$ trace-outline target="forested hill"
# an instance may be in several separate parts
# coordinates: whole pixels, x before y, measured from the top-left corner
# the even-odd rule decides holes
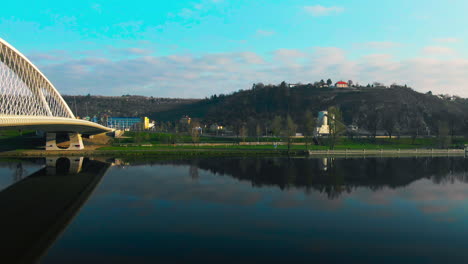
[[[147,116],[153,113],[163,111],[167,111],[187,104],[191,104],[200,100],[198,99],[160,98],[140,96],[132,96],[128,95],[120,96],[93,96],[89,95],[85,96],[76,96],[64,95],[63,97],[76,116],[84,117],[85,116],[101,116],[105,114],[110,116],[135,117]]]
[[[178,120],[182,115],[188,115],[194,118],[198,118],[208,124],[216,123],[235,128],[243,125],[268,127],[272,120],[277,116],[285,117],[289,114],[299,126],[299,130],[304,119],[305,112],[309,110],[316,116],[318,111],[325,110],[331,106],[338,106],[343,113],[344,122],[348,125],[353,124],[370,131],[383,130],[391,134],[400,133],[409,133],[422,135],[429,134],[437,134],[441,126],[446,127],[453,134],[468,134],[468,127],[466,123],[468,116],[468,100],[456,97],[444,97],[419,93],[409,88],[397,86],[386,88],[363,87],[350,89],[328,88],[320,88],[310,85],[297,86],[290,89],[284,82],[281,85],[257,86],[249,90],[242,90],[229,95],[214,95],[209,98],[190,104],[181,105],[166,111],[159,111],[149,116],[155,120],[170,121]]]
[[[247,126],[249,131],[255,131],[255,127],[269,129],[274,118],[278,116],[284,118],[289,114],[298,126],[298,131],[302,131],[306,112],[311,111],[315,117],[319,111],[325,110],[332,106],[338,106],[343,114],[343,120],[346,125],[354,125],[372,132],[379,130],[392,134],[434,135],[439,133],[441,127],[456,135],[468,135],[468,100],[462,98],[419,93],[409,88],[396,86],[389,88],[362,87],[349,89],[331,88],[321,88],[311,85],[304,85],[291,88],[284,83],[280,85],[255,85],[251,90],[243,90],[227,95],[215,95],[205,99],[180,99],[158,98],[139,96],[64,96],[65,100],[77,116],[101,116],[105,114],[112,116],[148,116],[155,121],[170,121],[174,124],[184,115],[199,119],[205,124],[217,123],[235,130],[242,126]]]

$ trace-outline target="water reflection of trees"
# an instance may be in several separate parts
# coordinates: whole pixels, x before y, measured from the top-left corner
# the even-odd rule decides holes
[[[131,163],[155,164],[159,165],[166,164],[186,166],[190,165],[189,174],[196,178],[195,167],[219,175],[226,175],[244,181],[248,181],[255,187],[276,186],[283,190],[290,189],[302,189],[307,193],[314,191],[326,193],[329,198],[337,198],[344,193],[349,193],[359,187],[363,187],[376,191],[386,187],[394,189],[406,186],[417,180],[427,179],[437,184],[446,184],[458,181],[468,183],[468,160],[460,157],[440,157],[386,158],[324,158],[315,158],[311,159],[301,158],[286,158],[282,157],[272,158],[254,157],[238,158],[226,157],[224,158],[202,158],[182,160],[135,161]]]
[[[11,177],[11,183],[14,183],[19,181],[26,177],[29,173],[28,167],[33,166],[41,166],[41,159],[26,159],[28,160],[22,159],[10,159],[8,160],[0,160],[0,168],[4,168],[8,169],[13,172],[12,173]]]

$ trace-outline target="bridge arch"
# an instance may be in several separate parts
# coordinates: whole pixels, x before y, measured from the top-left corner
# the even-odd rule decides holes
[[[54,117],[75,118],[73,113],[55,87],[39,69],[20,52],[7,42],[0,38],[0,115],[17,116],[41,116]]]
[[[114,131],[109,128],[96,123],[84,120],[76,119],[72,111],[54,86],[40,70],[20,52],[4,40],[0,38],[0,129],[20,130],[24,129],[37,130],[45,132],[46,145],[45,150],[63,150],[57,147],[56,140],[57,133],[65,133],[69,136],[70,146],[65,150],[80,150],[84,148],[81,136],[82,134],[91,135]]]

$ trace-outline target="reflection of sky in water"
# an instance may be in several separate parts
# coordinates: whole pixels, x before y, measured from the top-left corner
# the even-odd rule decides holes
[[[33,163],[25,162],[4,162],[0,161],[0,191],[10,186],[16,182],[22,179],[39,170],[42,166]]]
[[[467,214],[468,184],[456,181],[437,184],[426,178],[417,180],[406,186],[394,189],[387,187],[374,191],[364,187],[358,187],[336,199],[329,199],[326,194],[311,190],[308,194],[302,189],[291,188],[283,191],[276,187],[253,188],[251,182],[238,180],[226,175],[218,175],[199,169],[197,175],[189,165],[157,165],[120,168],[111,168],[94,194],[45,259],[46,263],[62,263],[72,258],[79,262],[100,261],[111,262],[118,259],[123,262],[150,263],[157,261],[225,261],[226,257],[234,262],[257,262],[261,260],[307,262],[319,261],[344,263],[348,261],[390,263],[404,261],[414,263],[441,262],[447,258],[456,261],[468,259],[468,253],[464,249],[468,243]]]

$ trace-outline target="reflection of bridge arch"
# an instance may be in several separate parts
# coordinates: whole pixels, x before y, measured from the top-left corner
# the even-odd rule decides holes
[[[0,192],[0,210],[2,214],[0,221],[0,245],[2,245],[2,253],[0,257],[0,263],[37,263],[39,258],[43,255],[72,220],[95,189],[111,164],[98,161],[79,158],[83,167],[79,173],[58,173],[64,169],[58,167],[51,175],[46,167],[19,181]],[[55,166],[61,166],[60,160]],[[70,163],[75,162],[72,156]]]
[[[95,134],[112,131],[110,129],[95,123],[83,120],[76,119],[69,107],[53,85],[40,70],[21,53],[4,40],[0,38],[0,128],[5,129],[21,129],[42,130],[50,134],[47,140],[46,149],[57,150],[55,139],[57,132],[75,134],[78,136],[70,135],[73,140],[70,145],[69,149],[83,149],[83,145],[80,134]]]

